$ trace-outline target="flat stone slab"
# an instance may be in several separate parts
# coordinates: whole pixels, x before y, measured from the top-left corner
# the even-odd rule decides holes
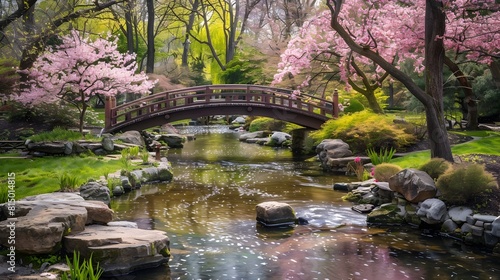
[[[118,226],[112,226],[92,225],[86,227],[85,231],[79,233],[67,235],[63,239],[63,244],[66,252],[79,251],[82,257],[88,258],[92,255],[93,261],[99,262],[100,266],[104,271],[104,275],[113,276],[127,274],[136,270],[154,267],[168,263],[170,256],[169,239],[165,232],[157,230],[148,230]]]
[[[73,232],[79,232],[84,230],[86,225],[94,223],[99,223],[106,224],[112,220],[113,212],[107,205],[100,201],[85,201],[82,197],[75,193],[52,193],[28,197],[15,203],[15,212],[10,212],[8,203],[0,204],[0,243],[4,246],[8,246],[8,238],[10,234],[10,225],[15,222],[16,236],[16,251],[27,254],[48,254],[53,253],[60,248],[63,236]]]

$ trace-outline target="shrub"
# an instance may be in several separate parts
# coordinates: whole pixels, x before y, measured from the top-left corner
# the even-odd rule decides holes
[[[462,163],[455,165],[437,179],[436,186],[442,195],[442,199],[450,204],[461,205],[468,205],[472,206],[477,200],[486,198],[484,197],[494,189],[498,187],[493,176],[490,173],[486,172],[483,165]]]
[[[431,176],[434,180],[436,180],[450,168],[452,167],[451,163],[441,158],[432,158],[432,159],[425,163],[421,166],[418,169],[425,172]]]
[[[371,113],[366,110],[361,112],[345,115],[340,118],[327,121],[321,129],[310,134],[317,144],[325,139],[333,138],[340,139],[350,145],[351,150],[355,153],[361,153],[366,152],[367,148],[372,147],[378,150],[384,148],[393,148],[398,150],[402,147],[412,145],[415,141],[415,136],[405,131],[393,122],[393,118],[388,116]]]
[[[286,122],[266,117],[260,117],[255,119],[250,123],[249,130],[248,128],[249,132],[262,131],[281,131],[285,128],[286,124]]]
[[[379,164],[374,167],[373,176],[377,181],[384,182],[388,182],[389,178],[401,171],[403,169],[399,166],[394,164],[386,163],[382,163],[380,164]]]
[[[349,101],[349,105],[344,108],[344,113],[354,113],[359,112],[364,110],[365,108],[361,102],[356,99],[350,99]]]
[[[377,165],[383,163],[389,163],[392,158],[396,150],[393,148],[389,148],[391,149],[386,148],[380,149],[379,153],[377,153],[374,149],[370,148],[366,152],[372,163],[372,164]]]

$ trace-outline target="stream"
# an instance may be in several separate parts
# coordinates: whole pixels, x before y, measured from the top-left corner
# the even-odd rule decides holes
[[[295,160],[289,150],[266,147],[237,141],[239,134],[230,130],[225,126],[194,126],[182,128],[181,133],[196,134],[196,140],[186,142],[183,149],[169,149],[166,156],[173,166],[174,179],[171,183],[149,185],[112,200],[112,207],[115,212],[115,220],[135,221],[140,228],[166,231],[169,237],[172,256],[168,265],[136,272],[119,279],[374,279],[500,279],[500,264],[498,255],[494,255],[449,239],[425,235],[419,230],[406,227],[397,227],[386,229],[367,227],[366,217],[351,210],[352,203],[340,199],[345,193],[332,191],[333,182],[350,182],[356,178],[324,173],[316,160]],[[267,201],[276,201],[289,203],[300,217],[306,218],[310,224],[281,228],[265,228],[256,223],[255,205]]]

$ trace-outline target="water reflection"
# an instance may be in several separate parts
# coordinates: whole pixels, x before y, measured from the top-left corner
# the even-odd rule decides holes
[[[351,204],[340,199],[343,194],[331,190],[332,182],[349,180],[322,173],[316,163],[306,162],[294,162],[288,150],[278,150],[239,142],[234,132],[218,134],[200,134],[195,141],[186,143],[185,149],[170,150],[168,156],[174,168],[174,181],[168,184],[146,186],[115,200],[113,204],[117,219],[137,221],[141,228],[159,229],[167,232],[171,241],[172,258],[169,265],[129,275],[124,279],[435,279],[495,279],[499,271],[498,258],[479,258],[486,253],[465,251],[462,245],[449,240],[432,238],[421,235],[419,231],[405,229],[387,230],[366,227],[365,216],[350,210]],[[255,220],[255,204],[271,200],[287,202],[296,210],[298,216],[307,218],[311,224],[271,230],[260,227]]]

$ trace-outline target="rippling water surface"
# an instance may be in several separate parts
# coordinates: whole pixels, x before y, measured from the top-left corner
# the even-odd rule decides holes
[[[342,193],[331,190],[332,182],[346,182],[354,178],[324,174],[315,161],[294,161],[289,151],[238,142],[238,135],[224,127],[207,127],[189,127],[187,133],[196,133],[197,140],[186,143],[184,149],[170,149],[167,156],[173,165],[174,181],[167,184],[150,185],[114,200],[112,204],[117,220],[129,220],[137,222],[140,228],[161,230],[167,232],[171,242],[172,257],[168,265],[121,277],[127,279],[382,279],[500,279],[500,257],[466,247],[452,240],[426,236],[415,230],[403,228],[394,228],[387,230],[367,227],[364,215],[353,212],[350,208],[352,204],[341,200]],[[260,227],[255,220],[255,205],[266,201],[277,201],[289,203],[299,216],[308,219],[310,224],[272,230]]]

